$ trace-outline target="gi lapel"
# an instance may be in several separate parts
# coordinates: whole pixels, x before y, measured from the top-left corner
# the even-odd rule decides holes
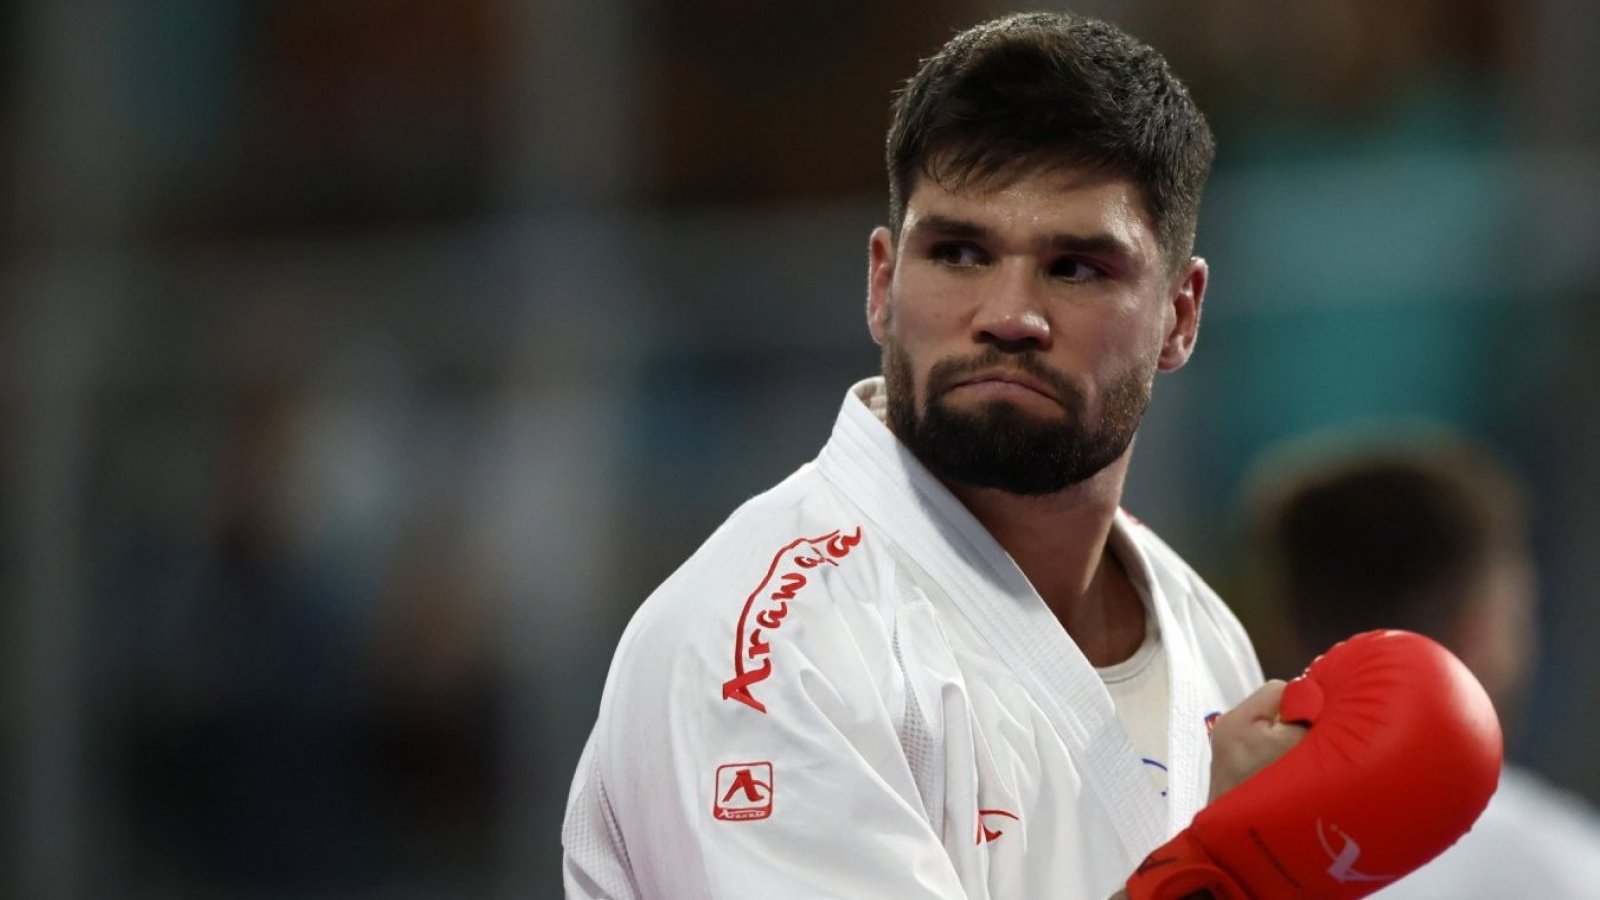
[[[1165,840],[1166,819],[1100,678],[1008,555],[959,502],[911,456],[856,395],[871,383],[863,382],[847,397],[831,438],[818,460],[819,471],[862,509],[879,533],[907,549],[942,588],[968,621],[1030,691],[1063,737],[1088,789],[1116,827],[1129,871],[1149,851]]]
[[[1194,625],[1189,607],[1180,602],[1193,588],[1174,583],[1168,571],[1153,566],[1145,549],[1132,532],[1139,527],[1120,510],[1111,537],[1125,566],[1137,566],[1137,576],[1149,587],[1151,604],[1156,614],[1168,663],[1169,720],[1167,726],[1168,750],[1168,837],[1185,827],[1205,802],[1209,760],[1208,735],[1203,725],[1211,692],[1204,689],[1210,682],[1191,638]]]

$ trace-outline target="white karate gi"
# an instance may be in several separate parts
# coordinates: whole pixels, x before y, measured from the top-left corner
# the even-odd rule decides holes
[[[898,441],[868,405],[882,399],[880,378],[854,386],[818,459],[743,506],[641,606],[619,644],[593,731],[572,786],[563,837],[568,898],[1034,898],[1107,900],[1148,852],[1186,825],[1208,795],[1207,715],[1231,708],[1261,684],[1260,666],[1239,623],[1202,580],[1149,530],[1119,512],[1109,542],[1156,620],[1169,674],[1166,797],[1151,783],[1102,681],[1009,556],[967,510]]]

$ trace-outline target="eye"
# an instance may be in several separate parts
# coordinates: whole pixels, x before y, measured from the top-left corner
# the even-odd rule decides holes
[[[1051,266],[1049,272],[1051,277],[1075,282],[1088,281],[1103,277],[1106,273],[1102,269],[1081,259],[1069,257],[1064,257],[1054,262]]]
[[[960,268],[976,267],[987,263],[988,257],[980,247],[968,242],[948,241],[934,244],[929,251],[930,258],[939,263],[949,266]]]

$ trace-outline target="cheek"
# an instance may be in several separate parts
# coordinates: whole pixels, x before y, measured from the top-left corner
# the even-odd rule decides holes
[[[902,286],[891,297],[885,308],[883,331],[885,338],[885,363],[887,367],[890,348],[915,375],[915,382],[919,395],[926,370],[940,359],[968,351],[962,343],[965,334],[959,312],[942,298]]]
[[[1153,363],[1161,348],[1160,331],[1134,308],[1123,306],[1071,309],[1056,318],[1054,325],[1058,342],[1084,354],[1096,371],[1120,374],[1149,362]]]
[[[884,342],[881,355],[883,375],[886,383],[892,426],[896,417],[902,418],[907,423],[914,422],[918,417],[917,411],[922,408],[922,392],[916,373],[916,368],[905,348],[898,340],[892,338]]]
[[[1147,368],[1153,371],[1158,365],[1165,343],[1167,330],[1161,316],[1151,314],[1149,310],[1132,306],[1120,309],[1116,316],[1109,320],[1105,338],[1112,345],[1119,364],[1124,371],[1134,368]]]
[[[890,312],[907,338],[913,335],[939,335],[960,327],[966,316],[970,315],[971,289],[958,283],[953,283],[950,277],[926,271],[925,267],[914,265],[901,270],[890,292]]]

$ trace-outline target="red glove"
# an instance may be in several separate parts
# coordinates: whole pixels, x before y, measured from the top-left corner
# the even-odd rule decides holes
[[[1502,735],[1494,710],[1481,685],[1451,653],[1428,638],[1405,631],[1375,631],[1357,635],[1330,648],[1284,689],[1278,717],[1310,726],[1303,739],[1286,754],[1201,810],[1187,829],[1146,858],[1126,884],[1130,900],[1174,900],[1207,891],[1217,900],[1267,900],[1271,898],[1346,900],[1367,896],[1439,855],[1471,827],[1496,789],[1502,760]]]

